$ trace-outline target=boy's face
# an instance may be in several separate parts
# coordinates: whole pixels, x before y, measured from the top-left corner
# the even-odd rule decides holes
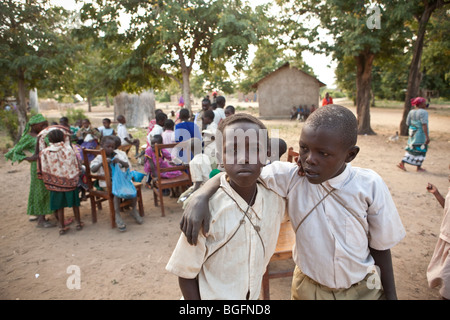
[[[261,141],[266,139],[260,139],[259,133],[260,127],[254,123],[246,122],[229,124],[225,129],[223,137],[223,152],[222,157],[225,171],[226,171],[230,179],[230,183],[233,188],[236,189],[240,187],[248,187],[255,183],[260,174],[262,168],[265,162],[267,154],[267,141]],[[241,129],[247,133],[253,131],[255,134],[245,138],[245,142],[236,134],[235,139],[227,139],[227,130],[236,130]],[[263,160],[259,155],[263,155]]]
[[[346,166],[346,163],[350,162],[355,158],[359,151],[359,147],[355,146],[351,147],[346,146],[342,141],[342,136],[334,131],[330,129],[321,128],[315,129],[308,125],[305,125],[302,130],[299,145],[300,145],[299,162],[309,182],[315,184],[319,184],[337,176],[343,172]]]
[[[88,128],[90,124],[88,121],[83,120],[82,122],[82,126],[85,128]]]
[[[110,128],[110,124],[111,124],[109,121],[105,120],[103,120],[102,123],[105,128]]]
[[[116,147],[115,142],[113,141],[107,141],[102,144],[102,148],[104,149],[107,156],[109,157],[113,154]]]
[[[225,109],[225,111],[224,112],[226,117],[228,117],[232,115],[232,113],[229,109]]]

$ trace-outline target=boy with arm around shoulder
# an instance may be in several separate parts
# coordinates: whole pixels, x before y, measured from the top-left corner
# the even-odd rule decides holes
[[[381,177],[372,170],[353,167],[349,164],[358,154],[360,148],[356,146],[357,136],[357,121],[352,112],[341,106],[330,105],[315,111],[306,121],[300,137],[299,162],[295,164],[276,161],[264,168],[261,177],[268,186],[280,195],[287,198],[289,215],[296,235],[296,243],[292,253],[296,264],[291,291],[291,298],[298,299],[397,299],[396,293],[390,249],[405,237],[405,231],[389,191]],[[211,191],[206,189],[214,184],[214,180],[205,184],[203,193],[198,192],[188,204],[181,225],[191,243],[195,243],[196,236],[206,211],[203,203]],[[381,286],[373,286],[369,281],[373,279],[374,264],[380,268]],[[208,232],[208,224],[204,223],[204,232]]]

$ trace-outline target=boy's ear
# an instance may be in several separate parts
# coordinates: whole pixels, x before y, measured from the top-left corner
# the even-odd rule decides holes
[[[348,163],[354,160],[358,153],[359,153],[360,149],[358,146],[354,146],[350,148],[349,148],[346,160],[347,164]]]

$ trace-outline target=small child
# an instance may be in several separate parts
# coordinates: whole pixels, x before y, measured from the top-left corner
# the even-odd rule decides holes
[[[63,131],[56,129],[49,132],[47,136],[50,145],[40,152],[39,171],[46,187],[50,192],[50,209],[54,211],[59,225],[59,234],[64,235],[70,227],[65,226],[64,219],[64,207],[72,207],[76,222],[76,230],[81,230],[84,224],[81,221],[79,208],[80,204],[80,200],[77,187],[81,170],[81,165],[74,151],[69,145],[65,143],[65,135]]]
[[[225,108],[224,112],[226,117],[228,117],[235,114],[235,110],[234,106],[230,105],[229,105]]]
[[[219,124],[219,131],[224,133],[225,129],[233,133],[241,131],[248,133],[256,132],[256,135],[239,138],[233,134],[223,134],[220,143],[221,158],[226,172],[220,179],[220,189],[214,194],[209,202],[209,207],[213,216],[208,237],[200,236],[198,246],[191,246],[182,233],[166,268],[179,277],[179,283],[184,299],[200,299],[209,300],[213,299],[254,300],[259,298],[262,280],[268,264],[275,250],[280,227],[284,214],[285,204],[283,199],[257,181],[267,156],[267,129],[258,119],[246,114],[241,115],[227,118]]]
[[[206,128],[203,130],[206,130],[210,131],[215,135],[218,126],[214,120],[215,118],[215,112],[214,114],[213,110],[207,110],[203,113],[202,118],[203,128]]]
[[[118,120],[119,124],[117,127],[117,135],[121,140],[121,146],[124,146],[131,145],[135,146],[135,156],[138,157],[139,155],[140,142],[139,139],[134,139],[131,134],[129,134],[125,124],[126,124],[126,120],[125,116],[121,115],[120,114],[117,118],[117,122]]]
[[[114,136],[104,136],[101,141],[101,146],[105,151],[108,163],[119,164],[122,170],[125,170],[131,166],[129,162],[128,158],[124,152],[116,149],[118,145],[118,139]],[[115,219],[118,230],[122,232],[126,231],[126,225],[122,219],[120,212],[120,203],[121,199],[115,196],[113,202],[114,200]],[[100,175],[104,175],[104,170],[102,166],[102,156],[98,155],[90,164],[90,168],[93,173],[97,173]],[[135,219],[138,224],[143,224],[143,219],[139,214],[136,209],[137,201],[136,197],[132,199],[132,207],[131,216]],[[103,188],[106,187],[106,181],[100,180],[99,186]]]
[[[164,112],[159,112],[156,116],[156,122],[153,128],[148,135],[147,138],[148,143],[151,144],[151,140],[153,136],[158,135],[162,135],[162,134],[164,131],[164,126],[166,121],[168,117],[167,116]]]
[[[202,144],[200,140],[195,138],[189,140],[191,152],[194,156],[189,164],[189,171],[193,185],[180,195],[178,203],[182,202],[184,207],[185,202],[192,193],[199,189],[201,185],[209,179],[209,175],[212,170],[210,159],[207,155],[203,153],[202,148]]]
[[[175,124],[173,120],[169,119],[167,119],[164,124],[164,130],[162,134],[161,134],[163,138],[163,143],[166,144],[175,143],[175,135],[174,130]]]
[[[450,223],[450,186],[446,198],[444,198],[434,184],[428,183],[427,190],[434,195],[438,202],[444,209],[444,214],[440,229],[440,235],[436,244],[435,249],[427,270],[427,277],[430,288],[434,288],[441,285],[439,292],[442,298],[446,300],[450,300]],[[449,176],[449,182],[450,180],[450,174]]]
[[[293,255],[296,266],[293,277],[291,292],[291,298],[296,300],[323,299],[397,299],[390,249],[405,237],[405,231],[388,188],[380,176],[370,169],[351,167],[350,162],[358,155],[357,136],[357,120],[353,113],[346,108],[338,105],[327,105],[327,107],[318,109],[307,119],[300,135],[299,148],[299,159],[297,164],[277,161],[265,167],[262,172],[261,177],[266,185],[281,196],[287,198],[289,216],[296,235],[296,243],[293,250]],[[189,242],[195,244],[202,219],[206,219],[202,232],[207,233],[209,227],[206,200],[217,187],[216,175],[203,186],[203,192],[194,194],[187,206],[181,224]]]
[[[105,136],[114,135],[116,134],[114,130],[111,126],[111,120],[108,118],[104,118],[102,121],[103,126],[99,127],[98,130],[101,134],[101,137]]]
[[[151,146],[145,150],[147,160],[144,166],[144,171],[151,174],[156,179],[156,153],[155,144],[161,144],[163,143],[161,135],[154,135],[151,141]],[[160,168],[164,168],[171,167],[169,163],[172,159],[171,154],[165,149],[160,149],[159,162]],[[183,173],[180,171],[170,171],[161,173],[161,178],[173,178],[178,176]]]
[[[78,140],[83,142],[79,145],[83,148],[90,149],[96,149],[98,145],[98,139],[99,141],[101,135],[99,131],[91,126],[91,123],[89,119],[83,119],[81,128],[77,131],[77,136]],[[93,157],[92,155],[89,155],[87,160],[92,161]]]

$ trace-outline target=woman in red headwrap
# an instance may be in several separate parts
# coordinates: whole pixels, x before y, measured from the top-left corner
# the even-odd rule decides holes
[[[422,172],[426,170],[421,167],[425,158],[430,140],[429,136],[428,113],[425,109],[427,106],[425,97],[418,97],[411,100],[411,105],[417,107],[410,111],[407,117],[406,123],[409,127],[409,136],[407,145],[405,149],[406,152],[401,162],[397,166],[406,172],[405,163],[416,166],[418,172]]]

